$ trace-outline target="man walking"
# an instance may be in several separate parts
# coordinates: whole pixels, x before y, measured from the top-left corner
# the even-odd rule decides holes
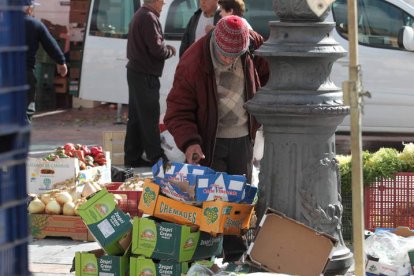
[[[56,41],[42,22],[33,17],[35,5],[39,5],[33,0],[24,0],[24,5],[25,17],[24,15],[26,44],[28,47],[26,58],[26,64],[27,78],[29,86],[27,114],[27,119],[30,124],[35,110],[36,79],[34,72],[36,61],[36,54],[40,43],[49,56],[57,63],[57,71],[63,78],[67,73],[67,68],[65,58],[63,53]]]

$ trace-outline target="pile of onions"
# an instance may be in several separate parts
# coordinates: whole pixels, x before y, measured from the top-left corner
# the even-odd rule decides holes
[[[81,192],[77,191],[76,187],[66,190],[55,190],[45,193],[38,195],[32,195],[32,200],[28,206],[28,212],[31,214],[39,214],[62,215],[60,214],[71,216],[79,215],[77,209],[82,203],[86,202],[86,199],[82,197]]]

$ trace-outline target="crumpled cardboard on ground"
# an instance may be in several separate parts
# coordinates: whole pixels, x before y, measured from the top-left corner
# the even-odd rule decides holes
[[[268,208],[261,221],[254,241],[249,247],[247,254],[246,261],[251,264],[261,269],[273,272],[305,276],[311,276],[320,275],[324,270],[330,259],[333,249],[337,242],[336,239],[324,233],[319,232],[293,219],[289,218],[281,213]]]

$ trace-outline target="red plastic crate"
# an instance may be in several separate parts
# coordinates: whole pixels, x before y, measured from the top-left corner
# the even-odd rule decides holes
[[[373,232],[377,228],[395,228],[399,226],[407,226],[414,230],[414,173],[397,173],[394,178],[386,179],[372,183],[370,187],[366,187],[364,192],[365,200],[365,228]]]
[[[116,190],[120,187],[119,186],[123,184],[122,182],[112,182],[114,183],[106,184],[105,186],[109,193],[121,195],[122,199],[118,199],[118,206],[123,212],[128,213],[133,217],[136,216],[141,217],[143,213],[138,210],[138,206],[142,191],[128,191]]]

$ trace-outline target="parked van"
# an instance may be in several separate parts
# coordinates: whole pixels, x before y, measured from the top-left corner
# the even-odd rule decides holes
[[[414,92],[411,86],[411,78],[414,78],[414,53],[399,47],[398,34],[403,26],[413,27],[414,21],[414,0],[358,0],[359,62],[362,69],[362,78],[364,89],[370,92],[372,98],[365,98],[362,122],[363,131],[367,133],[414,133],[414,124],[411,120],[414,116]],[[129,24],[134,12],[140,5],[140,1],[132,0],[92,0],[86,32],[80,87],[80,97],[85,99],[127,104],[128,100],[128,92],[126,78],[126,38]],[[173,45],[178,51],[183,32],[189,19],[198,7],[198,0],[167,0],[160,17],[167,43]],[[245,0],[247,11],[244,15],[254,29],[267,38],[269,34],[268,22],[279,20],[273,11],[272,0]],[[347,0],[337,0],[332,5],[332,11],[326,21],[337,22],[332,34],[344,48],[348,49],[347,32]],[[165,111],[165,99],[171,87],[178,60],[177,56],[166,61],[161,83],[161,111]],[[343,81],[348,79],[348,57],[344,57],[336,62],[332,70],[331,79],[337,86],[341,86]],[[349,115],[339,127],[338,131],[349,131]]]

